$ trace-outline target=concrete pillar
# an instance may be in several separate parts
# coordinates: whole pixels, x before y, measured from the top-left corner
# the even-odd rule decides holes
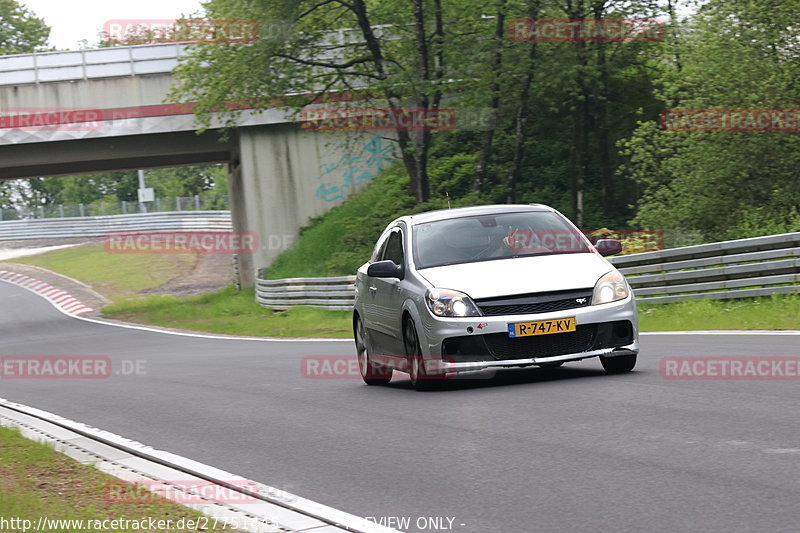
[[[388,154],[392,144],[373,134],[320,133],[304,130],[295,124],[276,124],[238,129],[241,166],[241,175],[228,181],[245,190],[246,194],[237,191],[238,197],[231,196],[231,210],[246,213],[247,229],[258,232],[261,246],[253,258],[255,270],[266,267],[297,239],[301,227],[307,224],[310,218],[322,214],[343,201],[346,196],[363,187],[394,159]]]
[[[231,212],[232,226],[233,231],[239,232],[244,231],[256,231],[260,234],[257,227],[250,227],[245,199],[245,193],[242,175],[242,168],[237,154],[235,154],[232,162],[228,164],[228,185],[229,207]],[[256,277],[253,254],[241,253],[236,255],[240,288],[246,289],[255,287],[255,281]]]

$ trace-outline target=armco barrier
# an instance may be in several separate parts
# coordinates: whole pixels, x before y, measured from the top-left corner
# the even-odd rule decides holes
[[[257,279],[256,300],[262,306],[278,310],[284,310],[294,306],[302,305],[335,310],[347,310],[353,308],[355,276],[344,276],[340,277],[316,278],[293,278],[274,280]]]
[[[0,241],[31,239],[90,237],[101,237],[111,232],[122,231],[156,231],[203,230],[231,230],[231,219],[229,211],[182,211],[175,212],[139,213],[135,214],[88,217],[51,218],[5,221],[0,222]]]
[[[664,303],[703,298],[730,299],[800,292],[800,232],[728,241],[614,257],[610,260],[626,277],[633,288],[638,302],[644,304]]]
[[[702,298],[727,299],[751,297],[785,293],[800,293],[800,232],[770,236],[744,239],[612,257],[611,262],[627,277],[640,304],[655,304]],[[256,299],[260,305],[280,310],[300,305],[343,310],[351,309],[353,305],[355,275],[330,278],[296,278],[273,280],[258,279]]]

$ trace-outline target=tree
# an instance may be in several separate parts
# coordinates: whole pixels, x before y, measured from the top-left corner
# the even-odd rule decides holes
[[[656,118],[661,108],[652,94],[651,42],[576,43],[572,42],[517,42],[509,35],[509,25],[518,19],[555,18],[649,18],[660,12],[652,0],[623,1],[581,0],[461,0],[457,2],[437,0],[302,0],[294,3],[275,0],[213,0],[205,5],[210,19],[256,18],[265,34],[275,36],[267,27],[292,28],[280,38],[267,38],[251,44],[203,43],[194,46],[190,57],[178,66],[174,101],[196,104],[199,121],[208,126],[212,113],[224,111],[233,125],[237,107],[272,108],[281,105],[294,112],[310,103],[339,105],[343,94],[356,99],[359,106],[452,108],[457,111],[480,109],[496,116],[479,130],[443,132],[398,132],[396,139],[411,190],[419,203],[433,195],[446,194],[451,198],[473,195],[481,202],[542,202],[574,214],[573,219],[595,227],[621,225],[631,218],[636,191],[628,176],[614,172],[623,161],[615,144],[632,133],[638,119]],[[429,184],[432,175],[443,176],[442,169],[458,167],[458,176],[471,160],[473,176],[465,187],[459,179],[445,179],[445,183]],[[585,200],[580,210],[575,199],[581,194]]]
[[[6,55],[27,53],[41,51],[45,49],[50,30],[43,20],[22,6],[15,0],[0,0],[0,55]],[[16,199],[25,193],[25,189],[7,181],[0,181],[0,209],[12,209]]]
[[[621,171],[638,182],[643,194],[634,223],[647,227],[671,230],[698,229],[707,241],[800,230],[800,139],[796,133],[761,131],[665,131],[654,120],[642,123],[624,147],[632,162]],[[666,42],[656,63],[659,70],[659,95],[667,108],[705,109],[796,109],[800,96],[800,44],[797,39],[795,16],[800,8],[799,0],[757,3],[710,0],[702,6],[695,18],[678,28],[679,46]]]
[[[330,101],[343,93],[358,97],[361,106],[379,105],[397,112],[408,107],[437,110],[441,107],[446,93],[461,88],[451,81],[475,76],[465,66],[474,66],[476,57],[469,55],[477,36],[470,30],[481,23],[481,2],[470,0],[458,3],[445,3],[440,0],[396,0],[388,2],[361,0],[324,0],[288,2],[280,0],[211,0],[205,7],[211,19],[245,18],[258,20],[263,32],[278,24],[291,23],[292,30],[280,39],[263,39],[251,44],[200,43],[175,72],[180,84],[172,95],[178,101],[198,103],[197,110],[201,122],[208,125],[211,112],[230,108],[242,102],[262,108],[274,107],[277,100],[294,112],[309,104]],[[407,131],[401,128],[395,131],[402,161],[409,176],[413,193],[420,203],[429,199],[428,165],[434,134],[430,131]]]
[[[16,0],[0,0],[0,55],[6,55],[27,53],[45,50],[47,41],[51,30],[45,23],[43,19],[38,17],[28,9],[24,7]]]

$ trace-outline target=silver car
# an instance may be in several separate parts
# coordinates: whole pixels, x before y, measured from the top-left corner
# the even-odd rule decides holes
[[[620,242],[604,238],[593,245],[564,215],[546,205],[504,205],[458,208],[401,217],[389,224],[377,242],[369,262],[358,269],[353,324],[359,365],[364,382],[371,385],[389,383],[394,369],[408,373],[415,389],[433,388],[456,373],[498,368],[559,366],[564,363],[598,356],[605,370],[613,374],[634,369],[638,352],[638,324],[636,303],[626,279],[603,256],[621,252]]]

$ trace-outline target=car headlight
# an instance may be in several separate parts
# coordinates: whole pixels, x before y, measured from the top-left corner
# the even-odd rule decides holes
[[[461,317],[480,316],[480,313],[472,300],[466,294],[456,291],[436,288],[427,291],[425,300],[428,307],[435,316],[442,317]]]
[[[629,288],[623,276],[618,271],[614,270],[602,276],[597,282],[594,288],[592,299],[592,305],[596,305],[608,303],[624,299],[629,296]]]

